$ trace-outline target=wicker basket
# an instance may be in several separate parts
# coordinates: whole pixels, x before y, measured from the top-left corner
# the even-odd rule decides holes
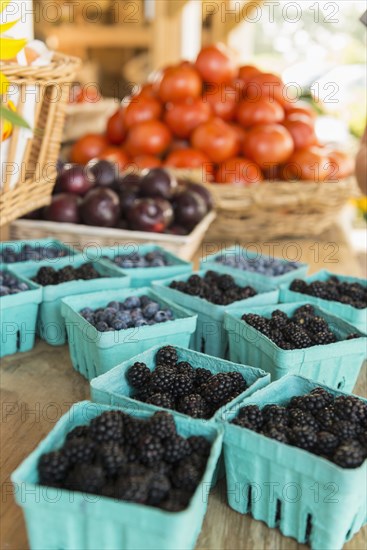
[[[21,116],[24,105],[27,86],[36,86],[36,92],[35,135],[28,142],[22,162],[25,169],[20,171],[21,175],[15,186],[10,184],[9,178],[4,182],[0,190],[0,225],[5,225],[28,212],[36,209],[49,203],[56,175],[56,166],[63,129],[66,102],[69,95],[69,88],[80,62],[79,59],[55,53],[51,63],[44,67],[23,67],[13,64],[3,64],[0,69],[8,78],[10,82],[18,85],[20,97],[18,112]],[[9,151],[7,162],[13,162],[17,148],[20,129],[15,126],[10,140]]]

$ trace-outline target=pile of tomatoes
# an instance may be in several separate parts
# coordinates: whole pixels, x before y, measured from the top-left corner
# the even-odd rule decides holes
[[[140,169],[162,166],[191,169],[202,168],[203,180],[238,185],[257,184],[265,180],[289,180],[320,181],[341,179],[353,172],[353,163],[345,153],[322,147],[317,140],[314,129],[316,114],[309,104],[289,97],[289,90],[277,75],[263,72],[254,66],[247,65],[238,68],[222,45],[212,45],[201,49],[195,63],[183,62],[163,69],[154,82],[145,85],[123,106],[118,109],[108,121],[105,135],[89,134],[77,141],[71,152],[71,161],[83,165],[93,158],[106,159],[117,163],[121,171],[133,167]]]

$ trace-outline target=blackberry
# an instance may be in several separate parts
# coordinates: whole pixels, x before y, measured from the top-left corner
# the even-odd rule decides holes
[[[34,281],[42,286],[45,286],[57,284],[56,282],[57,274],[54,268],[50,267],[41,267],[38,271],[36,276],[33,279]]]
[[[239,425],[243,426],[256,431],[261,428],[264,419],[262,412],[257,405],[251,405],[244,407],[239,411],[238,416]]]
[[[164,452],[164,448],[159,438],[150,434],[146,434],[141,437],[138,443],[138,452],[141,463],[148,466],[160,461],[162,459]]]
[[[188,462],[186,462],[178,465],[174,470],[171,477],[174,487],[181,489],[185,489],[189,491],[194,491],[198,485],[202,477],[202,473],[192,464]]]
[[[298,447],[307,450],[312,450],[317,443],[317,433],[314,428],[306,425],[295,425],[289,433],[289,437],[291,442]]]
[[[336,451],[333,456],[333,461],[338,465],[344,468],[355,468],[360,466],[364,461],[366,457],[366,452],[361,445],[357,442],[347,442],[338,447]]]
[[[360,442],[365,449],[367,449],[367,429],[363,430],[362,430],[358,437],[359,442]]]
[[[222,290],[228,290],[232,288],[236,287],[236,284],[232,276],[231,276],[227,274],[224,274],[218,277],[218,287]]]
[[[262,434],[272,439],[274,439],[280,442],[284,443],[288,443],[289,441],[286,432],[283,431],[279,429],[280,428],[275,426],[269,425],[265,425],[265,426],[261,431]]]
[[[171,368],[163,365],[158,365],[154,370],[151,375],[151,385],[152,389],[156,392],[166,392],[171,393],[172,388],[175,381],[176,375],[175,371]]]
[[[148,496],[147,503],[155,506],[159,505],[168,495],[171,488],[171,484],[169,479],[166,475],[159,473],[154,473],[149,477],[148,490]]]
[[[104,472],[101,466],[95,465],[87,465],[77,464],[68,474],[65,483],[65,487],[70,490],[88,493],[98,494],[106,482]]]
[[[321,400],[323,404],[323,406],[326,406],[332,403],[334,399],[334,396],[322,387],[315,387],[310,393],[311,396],[317,395],[320,401]],[[322,408],[320,407],[322,406],[318,407],[316,408]]]
[[[188,439],[191,449],[193,453],[197,453],[204,456],[204,457],[208,457],[210,453],[211,445],[210,441],[208,441],[205,437],[201,436],[192,436],[188,438]]]
[[[51,484],[55,482],[60,482],[64,481],[70,465],[67,457],[63,451],[54,451],[42,455],[39,460],[38,465],[39,482],[46,485]]]
[[[352,333],[348,335],[346,339],[349,340],[358,338],[362,337],[357,333]]]
[[[185,374],[181,374],[177,373],[174,378],[171,390],[173,395],[176,397],[184,396],[190,394],[193,389],[194,385],[193,378]]]
[[[291,409],[289,412],[289,422],[291,426],[296,427],[306,426],[314,429],[318,429],[318,421],[314,418],[312,414],[307,411],[299,409]]]
[[[141,437],[147,433],[148,429],[148,424],[146,421],[130,416],[124,421],[124,441],[125,445],[135,448],[135,446],[138,442]]]
[[[333,333],[329,330],[324,330],[326,331],[321,331],[313,334],[312,337],[314,344],[319,345],[326,345],[337,342],[337,339],[334,333]]]
[[[181,361],[176,364],[175,369],[179,374],[184,374],[189,377],[195,381],[195,379],[196,375],[195,370],[190,363],[185,361]]]
[[[296,315],[309,315],[314,316],[315,314],[315,310],[313,305],[311,304],[306,304],[296,309],[295,314]]]
[[[123,415],[118,411],[107,411],[91,420],[90,427],[91,437],[96,441],[100,443],[102,442],[113,441],[121,442],[123,438]]]
[[[160,508],[167,511],[172,512],[179,512],[187,508],[188,505],[192,496],[192,492],[184,490],[178,489],[171,490],[167,499],[160,503]]]
[[[197,394],[191,394],[185,396],[180,399],[177,406],[177,410],[182,413],[190,416],[194,418],[205,418],[208,412],[207,402],[205,400],[201,395]]]
[[[204,394],[206,400],[211,404],[217,404],[223,402],[226,398],[230,397],[233,391],[234,384],[232,378],[226,373],[219,373],[212,376],[202,387],[200,393]]]
[[[269,320],[266,319],[257,314],[244,314],[241,319],[254,328],[259,331],[266,335],[269,335],[271,331],[270,324]]]
[[[175,463],[181,460],[189,455],[191,450],[189,441],[178,434],[172,437],[171,437],[165,441],[164,448],[164,460],[169,463]]]
[[[307,329],[309,330],[313,333],[324,332],[328,332],[329,330],[329,326],[326,320],[323,318],[319,316],[313,315],[309,315],[307,318]]]
[[[66,455],[71,465],[82,463],[87,464],[92,462],[95,455],[96,449],[95,443],[91,440],[84,439],[80,438],[75,438],[77,439],[70,440],[66,443],[63,449],[64,454]]]
[[[177,353],[176,349],[172,346],[169,345],[164,347],[159,350],[158,351],[156,355],[156,364],[162,364],[174,366],[176,364],[177,360]]]
[[[133,388],[140,389],[149,384],[151,374],[149,369],[145,363],[136,362],[127,370],[126,377],[129,383]]]
[[[330,402],[329,397],[330,394],[323,390],[305,395],[302,400],[303,405],[303,409],[307,411],[312,414],[315,414],[326,406]]]
[[[128,463],[124,463],[121,467],[119,473],[119,477],[143,477],[149,475],[150,471],[147,467],[143,465],[136,462],[130,462]],[[125,452],[125,447],[124,450]]]
[[[336,420],[331,427],[330,431],[336,435],[342,440],[350,440],[355,439],[360,432],[359,426],[355,423],[351,421],[347,420]]]
[[[187,281],[188,284],[194,287],[199,286],[200,286],[202,280],[200,276],[196,274],[194,274],[190,276]]]
[[[336,415],[340,418],[346,420],[350,419],[352,421],[361,423],[367,421],[367,403],[361,400],[356,397],[350,396],[338,396],[334,401],[334,407]]]
[[[334,423],[335,417],[335,412],[333,406],[328,406],[323,409],[319,411],[316,417],[320,427],[323,430],[329,431],[332,427]]]
[[[146,398],[146,403],[154,405],[158,407],[161,407],[169,409],[174,409],[175,405],[175,402],[173,398],[170,394],[166,393],[155,393]]]
[[[273,422],[274,423],[283,425],[287,425],[288,421],[288,411],[285,407],[274,404],[270,404],[265,406],[262,410],[263,417],[269,422]]]
[[[121,447],[117,443],[113,442],[109,442],[102,445],[99,450],[99,456],[104,470],[107,476],[113,476],[117,474],[120,469],[127,461],[127,459]]]
[[[278,309],[274,310],[271,314],[270,326],[274,329],[278,329],[282,328],[287,325],[289,321],[288,317],[286,313]]]
[[[149,494],[149,476],[145,476],[133,475],[135,476],[124,477],[119,477],[116,483],[115,488],[115,492],[116,498],[122,500],[136,503],[140,504],[144,504],[147,502]]]
[[[203,368],[199,368],[195,369],[195,385],[199,387],[200,386],[206,382],[211,378],[212,374],[210,370]]]
[[[233,385],[233,389],[237,394],[241,393],[246,390],[248,386],[247,385],[246,381],[242,375],[241,373],[234,371],[228,373],[228,376],[231,380]]]
[[[330,432],[326,431],[320,431],[317,435],[317,442],[316,449],[318,453],[324,455],[328,455],[334,451],[339,444],[339,438],[334,434]]]
[[[80,426],[76,426],[72,431],[68,433],[66,437],[66,441],[70,441],[74,439],[83,439],[88,437],[89,435],[89,427],[84,425]]]
[[[150,434],[159,437],[160,439],[164,439],[172,436],[176,434],[176,427],[174,419],[172,415],[166,412],[162,411],[158,411],[150,418],[148,428]]]
[[[283,333],[282,334],[281,330],[276,329],[272,329],[269,334],[269,338],[279,347],[283,348],[283,347],[286,343]]]
[[[152,389],[148,384],[148,386],[140,388],[138,391],[134,392],[133,397],[135,399],[139,401],[146,402],[151,395],[152,393]]]
[[[313,343],[306,331],[299,327],[294,323],[290,323],[284,330],[285,337],[289,340],[295,345],[296,349],[301,349],[309,347],[313,345]]]
[[[307,293],[304,291],[306,291],[308,287],[307,283],[303,280],[299,279],[294,279],[291,284],[290,286],[290,290],[300,293]]]

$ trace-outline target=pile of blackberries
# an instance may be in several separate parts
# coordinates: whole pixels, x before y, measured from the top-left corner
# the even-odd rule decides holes
[[[270,404],[261,409],[256,405],[250,405],[242,408],[232,423],[257,432],[280,442],[299,447],[327,459],[344,468],[355,468],[360,466],[367,457],[367,403],[354,396],[341,395],[336,397],[319,386],[306,395],[293,397],[287,405]]]
[[[52,267],[42,267],[38,270],[37,275],[32,279],[37,283],[43,286],[55,285],[76,280],[90,280],[103,277],[94,267],[92,263],[86,263],[77,268],[69,265],[57,270]]]
[[[206,438],[199,436],[183,437],[177,433],[175,422],[171,414],[161,411],[156,413],[148,419],[139,419],[117,410],[112,410],[103,413],[92,420],[88,426],[78,426],[69,433],[62,448],[42,455],[38,464],[39,483],[43,485],[99,495],[112,498],[156,507],[172,512],[177,512],[185,509],[202,479],[210,452],[211,444]]]
[[[135,268],[141,268],[162,267],[170,265],[170,263],[163,252],[159,250],[155,250],[142,255],[136,252],[129,254],[123,255],[119,255],[115,256],[112,260],[115,264],[122,268],[126,269]]]
[[[156,366],[151,372],[145,363],[136,362],[127,371],[126,378],[134,390],[133,398],[160,407],[172,409],[195,418],[210,419],[216,411],[247,389],[247,383],[240,372],[233,372],[213,374],[210,370],[203,368],[195,368],[188,362],[179,360],[176,349],[171,346],[165,346],[158,351],[155,358]]]
[[[341,281],[335,276],[331,276],[327,281],[316,281],[308,283],[304,280],[296,279],[291,283],[290,290],[303,294],[310,295],[322,299],[339,302],[353,307],[357,309],[363,309],[367,307],[367,287],[355,282],[352,283]]]
[[[295,270],[301,266],[297,263],[292,261],[286,261],[286,262],[276,258],[260,256],[253,258],[246,257],[246,251],[236,253],[224,252],[215,258],[215,261],[221,264],[229,267],[261,274],[267,276],[280,276]]]
[[[269,338],[279,347],[285,350],[289,350],[307,348],[316,345],[324,345],[337,342],[338,338],[330,328],[327,321],[322,317],[316,314],[314,307],[310,304],[306,304],[295,311],[292,317],[288,317],[286,313],[278,309],[272,312],[270,319],[256,314],[244,314],[242,318],[245,322]],[[357,333],[350,333],[346,339],[351,339],[360,337]]]
[[[29,290],[29,285],[26,283],[21,281],[16,277],[6,271],[0,271],[0,297],[4,296],[17,294],[24,291]]]
[[[106,307],[98,308],[94,310],[88,307],[82,309],[79,313],[100,332],[118,331],[130,328],[134,328],[153,325],[169,321],[174,319],[174,314],[172,310],[166,307],[162,307],[162,305],[148,296],[129,296],[123,302],[113,301],[109,302]]]
[[[18,252],[11,246],[5,246],[1,252],[0,250],[0,263],[4,263],[8,264],[29,261],[39,261],[64,257],[71,253],[70,251],[59,246],[51,245],[38,245],[32,246],[28,244],[24,244]]]
[[[199,297],[217,305],[227,305],[237,301],[246,299],[254,296],[258,293],[252,286],[240,286],[236,284],[232,276],[210,270],[205,273],[204,278],[197,274],[191,275],[187,281],[173,281],[170,285],[170,287],[186,294]]]

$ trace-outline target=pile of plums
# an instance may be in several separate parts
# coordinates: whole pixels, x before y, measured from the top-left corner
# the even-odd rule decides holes
[[[93,226],[110,227],[140,231],[186,235],[198,224],[213,207],[211,195],[203,186],[184,180],[178,180],[173,174],[162,168],[151,169],[140,174],[132,173],[121,175],[114,163],[101,159],[94,159],[85,166],[73,164],[67,164],[60,167],[51,204],[38,213],[38,217],[54,222],[79,223]],[[35,218],[34,212],[30,217]]]

